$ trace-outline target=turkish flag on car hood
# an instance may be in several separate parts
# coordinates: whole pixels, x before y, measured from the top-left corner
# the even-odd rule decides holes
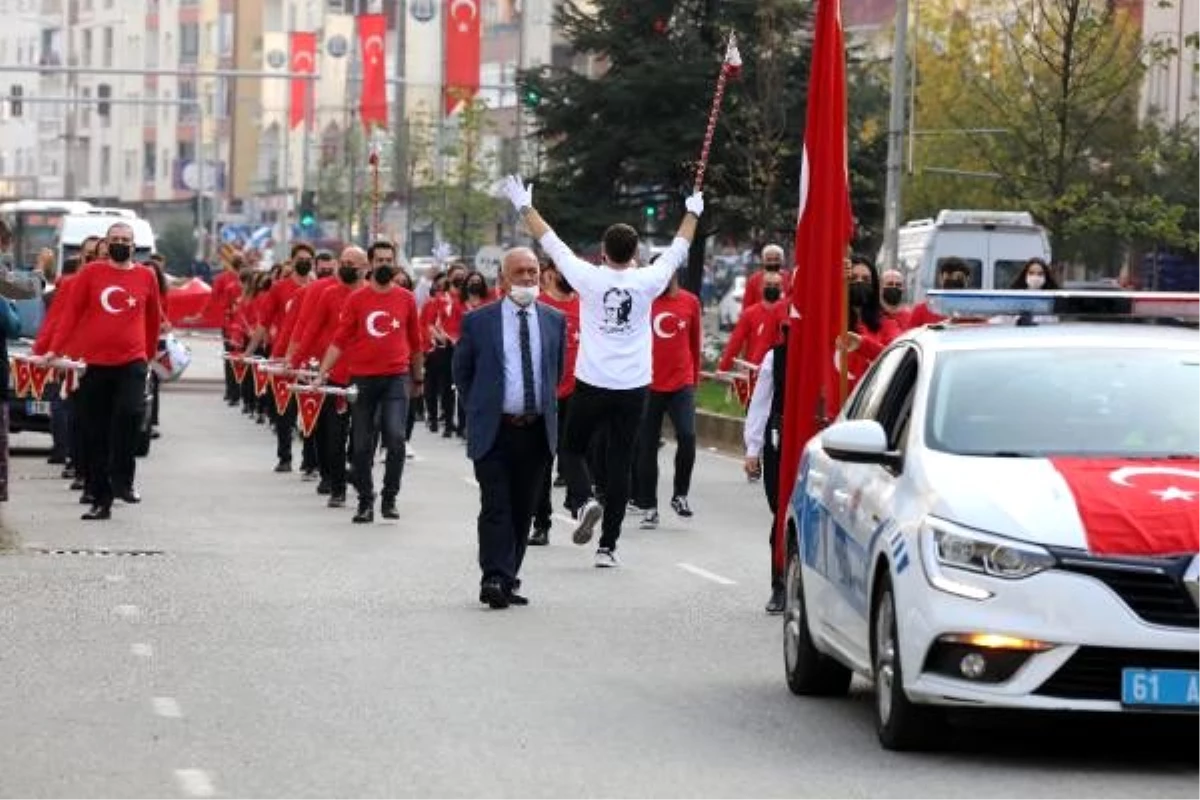
[[[1154,556],[1194,553],[1200,550],[1200,518],[1197,513],[1197,499],[1200,494],[1200,459],[1179,460],[1056,458],[1049,460],[1071,490],[1086,536],[1089,551],[1097,555]]]

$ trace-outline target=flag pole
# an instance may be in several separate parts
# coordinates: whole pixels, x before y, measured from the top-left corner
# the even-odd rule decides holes
[[[381,233],[380,201],[380,159],[377,145],[373,142],[369,160],[369,164],[372,170],[373,188],[373,206],[372,239],[378,239]]]
[[[709,159],[717,122],[720,115],[723,99],[729,76],[741,67],[740,55],[737,50],[736,39],[736,34],[731,33],[725,57],[718,77],[694,184],[693,190],[698,193],[702,189]]]
[[[847,345],[847,334],[849,330],[849,286],[851,277],[849,261],[847,260],[844,266],[841,286],[839,308],[840,323],[839,328],[842,333],[838,340],[839,360],[839,399],[838,408],[843,407],[848,394],[848,358],[850,350]]]

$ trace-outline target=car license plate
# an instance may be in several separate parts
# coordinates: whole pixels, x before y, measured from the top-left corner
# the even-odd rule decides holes
[[[27,402],[26,411],[28,416],[51,416],[51,403],[48,401],[35,401],[31,400]]]
[[[1122,704],[1128,706],[1172,708],[1200,708],[1200,672],[1187,670],[1124,669],[1122,673]]]

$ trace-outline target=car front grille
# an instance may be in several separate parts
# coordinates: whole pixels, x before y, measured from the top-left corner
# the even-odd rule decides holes
[[[1121,701],[1122,670],[1127,668],[1196,670],[1200,664],[1200,655],[1196,652],[1111,648],[1083,646],[1074,655],[1035,691],[1036,695],[1073,699]]]
[[[1118,558],[1098,557],[1076,551],[1053,551],[1058,560],[1057,569],[1090,576],[1102,582],[1120,597],[1141,619],[1154,624],[1175,627],[1196,629],[1200,624],[1200,614],[1183,581],[1183,577],[1192,559],[1191,555],[1160,558]]]

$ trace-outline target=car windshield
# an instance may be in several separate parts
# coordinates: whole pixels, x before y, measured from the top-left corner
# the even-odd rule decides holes
[[[967,456],[1040,457],[1070,455],[1130,457],[1196,457],[1200,449],[1200,353],[1165,350],[1048,347],[1035,349],[967,350],[941,353],[930,387],[929,410],[926,421],[925,443],[932,449]]]

